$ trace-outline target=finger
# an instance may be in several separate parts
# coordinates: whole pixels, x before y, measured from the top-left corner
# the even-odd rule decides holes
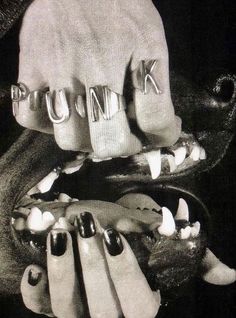
[[[220,261],[207,247],[205,256],[202,262],[203,273],[202,274],[202,279],[207,282],[212,284],[219,285],[226,285],[234,283],[236,280],[236,270],[229,267],[225,264]]]
[[[127,58],[114,59],[112,53],[110,57],[106,57],[106,61],[101,60],[102,67],[99,68],[96,63],[90,67],[95,70],[93,78],[87,78],[86,83],[87,104],[91,141],[95,155],[100,158],[117,157],[124,155],[131,155],[141,151],[141,142],[131,133],[125,110],[125,102],[123,96],[123,87],[126,69],[127,67]]]
[[[137,122],[139,126],[145,133],[154,135],[159,137],[155,139],[156,146],[169,146],[173,144],[178,140],[181,130],[181,120],[175,116],[174,108],[171,99],[169,79],[169,71],[168,52],[163,27],[161,21],[156,28],[158,29],[151,31],[147,30],[145,33],[146,37],[145,41],[140,40],[139,47],[133,56],[132,64],[134,92],[134,100]]]
[[[83,151],[92,151],[91,146],[88,121],[86,110],[86,105],[83,87],[76,81],[72,79],[64,80],[60,79],[56,81],[52,80],[51,87],[51,94],[47,96],[47,105],[50,118],[53,124],[55,139],[60,148],[64,150]],[[64,77],[68,79],[68,74]]]
[[[13,114],[19,124],[26,128],[46,133],[52,134],[53,130],[52,126],[48,118],[45,100],[46,84],[43,84],[43,80],[39,78],[39,72],[36,74],[34,74],[28,77],[28,76],[20,74],[17,85],[12,85],[11,90]]]
[[[83,278],[85,286],[86,292],[90,315],[92,318],[97,317],[118,318],[121,314],[121,310],[117,296],[111,279],[109,273],[102,242],[102,234],[97,220],[94,220],[92,214],[86,212],[79,215],[78,220],[78,243],[79,251],[83,274]]]
[[[51,307],[50,298],[48,292],[48,282],[46,272],[40,267],[36,265],[31,265],[26,268],[21,281],[21,291],[24,303],[27,308],[34,312],[38,314],[43,314],[51,317],[53,316]]]
[[[134,317],[136,318],[140,317],[150,318],[154,318],[158,311],[160,304],[160,299],[157,299],[150,288],[146,280],[130,247],[124,237],[120,235],[114,229],[109,229],[104,232],[104,247],[111,277],[113,281],[121,306],[124,316],[128,318]]]
[[[45,62],[43,58],[43,54],[38,53],[44,51],[42,46],[45,42],[42,38],[44,31],[43,21],[44,13],[36,8],[37,4],[33,4],[26,13],[23,20],[20,36],[19,74],[18,77],[18,81],[27,87],[27,94],[19,102],[13,103],[14,113],[17,121],[23,126],[27,128],[36,130],[47,133],[53,133],[52,126],[48,118],[45,101],[45,97],[42,91],[48,87],[47,77],[44,76]],[[37,36],[32,36],[32,34],[37,34]],[[40,34],[37,32],[40,28]]]
[[[68,232],[59,230],[54,230],[49,233],[47,240],[47,262],[48,272],[49,288],[50,294],[53,313],[60,318],[74,318],[83,317],[82,307],[75,269],[74,257],[72,247],[72,240],[70,235]]]

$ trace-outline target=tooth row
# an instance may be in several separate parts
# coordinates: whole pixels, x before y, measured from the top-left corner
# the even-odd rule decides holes
[[[176,228],[175,220],[182,220],[189,221],[189,209],[187,204],[185,200],[181,198],[180,200],[179,198],[179,204],[175,218],[173,216],[171,212],[168,208],[164,207],[162,209],[162,224],[158,227],[158,231],[160,235],[167,236],[167,237],[171,236],[175,233],[176,229]],[[187,239],[190,237],[195,238],[199,235],[200,229],[200,224],[199,222],[195,222],[192,226],[188,226],[180,230],[180,238],[183,239]]]
[[[70,231],[74,228],[73,227],[65,217],[60,217],[57,222],[56,220],[52,213],[48,211],[43,212],[37,207],[32,207],[29,214],[28,215],[27,219],[20,217],[16,219],[12,218],[12,224],[17,231],[22,231],[27,229],[33,233],[41,232],[46,231],[50,228],[53,227],[53,229],[64,229]],[[60,202],[72,202],[78,199],[72,199],[68,196],[62,193],[60,198],[64,200]]]
[[[47,212],[42,212],[39,208],[35,207],[34,206],[31,210],[31,211],[27,218],[26,225],[29,230],[33,232],[41,232],[46,230],[50,227],[55,223],[55,219],[51,212],[45,211]]]
[[[161,152],[160,150],[154,150],[149,152],[143,153],[143,154],[149,165],[150,170],[152,179],[154,179],[158,178],[161,172],[161,161],[162,157]],[[187,147],[184,145],[174,150],[170,150],[174,153],[174,156],[169,154],[167,157],[168,162],[170,170],[170,173],[172,173],[176,170],[178,166],[182,164],[187,156]],[[199,144],[195,142],[193,145],[191,152],[189,156],[193,161],[205,160],[206,158],[206,153],[204,149]]]

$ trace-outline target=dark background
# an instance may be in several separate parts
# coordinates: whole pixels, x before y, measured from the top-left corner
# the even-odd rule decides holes
[[[212,0],[199,1],[185,0],[160,0],[155,2],[163,19],[170,53],[170,67],[190,80],[204,87],[215,74],[226,73],[235,73],[235,34],[236,26],[234,1]],[[235,137],[225,157],[219,165],[209,172],[204,174],[197,180],[201,195],[211,214],[213,229],[210,244],[212,249],[219,258],[230,266],[236,268],[236,180],[236,139]],[[222,287],[210,285],[197,280],[189,295],[162,309],[157,317],[178,317],[182,318],[201,317],[208,317],[231,318],[236,317],[236,291],[235,284]],[[4,94],[9,87],[9,83],[15,82],[17,73],[18,35],[19,23],[0,41],[0,81],[1,89],[0,94]],[[15,124],[11,111],[10,104],[6,107],[8,98],[4,96],[4,103],[0,103],[0,154],[4,153],[22,129]],[[26,318],[30,316],[29,312],[22,307],[20,297],[1,299],[0,304],[0,318],[13,317]]]

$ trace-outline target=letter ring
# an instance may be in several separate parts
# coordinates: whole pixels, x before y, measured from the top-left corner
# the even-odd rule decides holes
[[[12,85],[11,88],[11,92],[12,106],[13,114],[15,117],[18,113],[19,106],[19,102],[26,99],[28,97],[29,93],[29,91],[26,85],[22,83],[17,83],[16,85]]]
[[[99,120],[99,112],[105,120],[109,120],[118,112],[122,110],[125,110],[125,100],[123,96],[110,90],[107,86],[94,86],[96,87],[91,87],[89,91],[90,96],[91,110],[91,117],[93,122],[95,122]]]
[[[155,93],[159,95],[159,94],[163,93],[162,92],[154,77],[153,72],[156,67],[157,63],[157,60],[142,60],[138,68],[134,73],[134,79],[137,84],[137,88],[141,90],[143,94],[147,95],[151,88],[153,88]]]
[[[15,116],[18,114],[19,104],[20,101],[27,100],[29,104],[29,107],[31,111],[35,111],[41,107],[42,100],[44,96],[45,91],[49,90],[48,89],[29,91],[29,90],[25,84],[21,83],[17,83],[17,85],[12,85],[11,88],[11,95],[13,111],[13,115]]]
[[[70,115],[69,105],[68,104],[65,92],[65,89],[61,89],[55,92],[55,94],[59,96],[58,97],[60,102],[62,113],[62,115],[60,116],[56,113],[55,108],[53,104],[52,96],[51,92],[48,91],[46,94],[46,104],[49,118],[53,124],[59,124],[65,122],[69,119]]]

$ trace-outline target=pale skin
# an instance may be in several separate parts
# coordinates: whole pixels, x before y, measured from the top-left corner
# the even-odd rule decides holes
[[[16,119],[22,126],[43,132],[53,134],[58,145],[65,150],[92,152],[99,158],[128,156],[141,152],[143,147],[142,141],[130,130],[130,118],[134,119],[141,130],[158,147],[172,146],[178,140],[181,130],[181,119],[175,115],[170,93],[169,78],[168,51],[161,18],[151,0],[103,0],[99,1],[87,0],[35,0],[30,6],[24,16],[20,35],[19,82],[25,83],[30,91],[43,89],[49,86],[51,93],[64,87],[70,108],[70,116],[68,121],[56,124],[49,120],[45,103],[36,111],[31,111],[26,101],[21,101]],[[96,219],[97,234],[90,238],[81,238],[78,233],[77,240],[88,304],[91,317],[104,317],[155,318],[160,305],[160,293],[153,293],[139,267],[134,255],[125,238],[121,236],[124,251],[119,255],[111,257],[104,243],[103,230]],[[49,235],[47,242],[47,271],[33,264],[27,268],[22,279],[21,288],[25,305],[34,312],[61,318],[75,318],[84,317],[83,305],[80,297],[70,234],[65,231],[67,239],[66,252],[61,256],[51,255]],[[99,120],[94,122],[91,117],[92,106],[89,96],[89,88],[97,86],[106,86],[117,94],[124,95],[124,84],[127,74],[132,78],[133,101],[128,105],[126,110],[120,110],[110,120],[106,120],[100,115]],[[147,95],[142,93],[139,75],[140,62],[157,60],[156,67],[151,72],[161,91],[158,95],[149,83]],[[80,103],[86,108],[86,118],[81,118],[75,110],[74,101],[78,94],[82,96]],[[37,286],[31,286],[28,282],[29,270],[42,275]],[[60,115],[62,111],[60,103],[55,98],[55,111]],[[95,282],[99,282],[94,289]]]
[[[141,271],[134,255],[125,238],[120,235],[123,247],[122,252],[116,256],[111,255],[105,243],[104,235],[104,231],[95,217],[96,234],[88,238],[83,238],[78,232],[77,237],[77,246],[82,269],[87,301],[89,309],[89,313],[92,318],[96,317],[115,318],[124,316],[128,318],[154,318],[158,312],[161,300],[159,292],[153,292],[150,288],[145,277]],[[60,256],[56,256],[52,255],[51,250],[50,233],[48,236],[47,243],[47,272],[42,268],[36,265],[31,265],[27,267],[23,276],[21,284],[21,289],[24,302],[29,309],[37,313],[64,318],[68,317],[73,318],[86,317],[78,286],[78,277],[76,273],[76,264],[72,247],[72,242],[70,234],[66,231],[62,230],[56,230],[57,233],[65,233],[67,240],[66,252]],[[28,278],[30,270],[35,274],[40,274],[41,279],[36,286],[29,285]]]
[[[45,104],[38,111],[31,111],[26,101],[21,101],[16,119],[22,126],[48,133],[54,134],[56,141],[61,148],[65,150],[86,151],[93,152],[95,156],[100,158],[128,156],[142,151],[142,142],[131,132],[129,124],[129,115],[136,120],[139,127],[147,136],[151,135],[151,140],[157,147],[172,146],[178,139],[181,129],[181,119],[175,115],[170,93],[169,80],[168,51],[162,21],[151,0],[140,1],[110,0],[95,1],[89,0],[35,0],[26,11],[22,25],[20,39],[19,82],[25,83],[30,91],[42,89],[49,87],[51,92],[64,88],[66,93],[70,109],[70,117],[68,121],[56,124],[49,121]],[[98,121],[92,121],[91,114],[92,108],[89,96],[89,88],[96,86],[106,86],[117,94],[123,95],[124,89],[124,83],[127,73],[133,80],[130,90],[133,90],[133,100],[126,110],[120,110],[110,120],[106,120],[100,115]],[[162,93],[157,95],[149,78],[148,82],[148,94],[143,94],[138,73],[141,61],[149,61],[156,60],[157,64],[151,73]],[[86,118],[81,118],[75,110],[74,101],[78,94],[82,96],[79,102],[86,108]],[[55,107],[57,114],[61,114],[61,105],[56,98]]]

